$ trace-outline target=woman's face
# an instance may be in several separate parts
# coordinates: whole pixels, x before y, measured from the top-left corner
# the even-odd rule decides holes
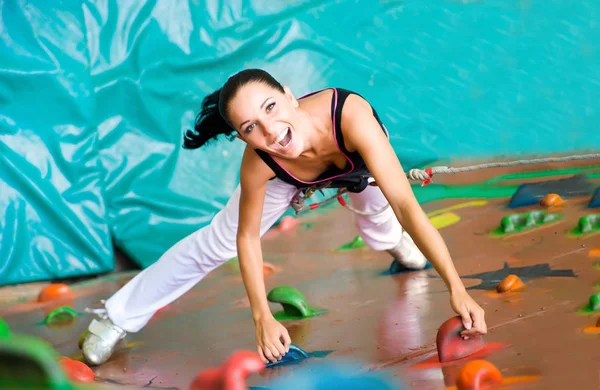
[[[250,82],[240,88],[229,104],[228,113],[230,122],[238,132],[241,139],[253,148],[262,150],[272,155],[288,159],[297,157],[303,152],[303,136],[296,131],[299,118],[297,110],[298,102],[286,86],[284,94],[264,83]]]

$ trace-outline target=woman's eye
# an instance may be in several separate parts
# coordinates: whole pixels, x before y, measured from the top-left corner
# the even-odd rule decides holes
[[[246,126],[245,133],[249,133],[253,128],[253,126],[256,124],[253,124],[249,125],[247,128]]]
[[[273,103],[270,103],[269,106],[268,104],[266,108],[267,112],[271,111],[275,105],[274,101]]]

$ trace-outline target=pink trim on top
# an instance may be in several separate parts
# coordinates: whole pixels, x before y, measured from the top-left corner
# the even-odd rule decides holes
[[[295,180],[301,183],[306,184],[314,184],[334,179],[350,173],[354,170],[354,165],[352,161],[344,152],[341,148],[337,140],[336,127],[337,96],[337,88],[326,88],[316,92],[312,92],[303,96],[298,99],[301,99],[308,95],[317,93],[322,91],[326,89],[333,89],[334,93],[334,107],[332,115],[333,133],[335,142],[337,146],[340,151],[351,165],[350,171],[342,173],[332,177],[315,181],[304,181],[297,178],[293,175],[276,161],[275,158],[271,157],[273,161],[291,177]]]

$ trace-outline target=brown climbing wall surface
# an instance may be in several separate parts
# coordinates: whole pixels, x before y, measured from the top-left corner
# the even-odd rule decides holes
[[[486,344],[497,346],[476,358],[487,360],[502,372],[503,380],[526,381],[521,388],[547,389],[597,388],[599,384],[597,334],[583,331],[587,327],[595,325],[597,315],[578,311],[597,290],[594,284],[600,280],[600,270],[593,267],[598,258],[590,256],[593,250],[600,247],[600,236],[569,237],[568,232],[586,212],[589,197],[570,198],[561,208],[562,223],[512,236],[490,237],[489,232],[497,227],[503,217],[515,211],[504,208],[509,198],[495,199],[452,210],[461,220],[441,229],[459,272],[474,299],[485,309],[489,332],[485,337]],[[388,254],[364,248],[346,251],[335,250],[356,237],[352,213],[337,206],[326,213],[308,213],[298,221],[296,229],[270,234],[263,244],[264,257],[280,272],[266,274],[267,292],[278,286],[290,286],[300,290],[311,306],[326,309],[326,314],[285,322],[294,343],[309,353],[332,351],[311,357],[313,362],[349,357],[364,362],[362,370],[387,370],[413,389],[437,389],[454,386],[465,361],[441,365],[435,362],[437,329],[453,315],[446,288],[433,269],[385,276],[391,260]],[[129,335],[119,346],[112,359],[100,367],[93,367],[96,382],[113,389],[128,385],[187,389],[201,369],[222,365],[236,350],[255,350],[253,324],[238,267],[223,266],[215,271],[181,298],[158,313],[141,332]],[[72,308],[80,315],[60,328],[42,325],[51,302],[37,303],[38,287],[29,292],[23,287],[1,289],[0,315],[12,329],[48,340],[60,355],[80,359],[78,341],[92,317],[84,312],[85,307],[95,307],[137,272],[129,272],[72,285]],[[249,377],[249,384],[267,387],[266,381],[296,370],[299,366],[291,365],[262,371]],[[498,293],[495,287],[510,274],[516,274],[527,287],[521,290]],[[494,169],[455,176],[463,183],[474,183],[509,171]],[[474,199],[453,199],[428,202],[423,208],[428,212],[464,203]],[[439,177],[435,183],[452,183],[453,178]],[[518,211],[523,212],[543,208],[538,204]],[[273,312],[281,310],[281,304],[271,303]]]

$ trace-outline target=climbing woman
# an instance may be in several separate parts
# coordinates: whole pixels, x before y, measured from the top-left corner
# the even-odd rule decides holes
[[[328,88],[297,98],[264,70],[247,69],[229,78],[223,87],[205,98],[193,128],[184,135],[183,148],[195,149],[222,135],[231,139],[238,138],[246,143],[240,170],[240,183],[224,208],[217,213],[211,223],[184,238],[163,254],[159,260],[138,274],[105,302],[105,308],[100,310],[101,320],[92,320],[82,346],[83,354],[88,364],[97,365],[106,362],[112,354],[118,341],[128,333],[141,330],[157,310],[179,298],[213,270],[235,256],[239,258],[241,273],[251,307],[258,351],[265,362],[279,360],[289,349],[291,341],[287,330],[272,315],[267,301],[262,262],[261,238],[294,202],[318,188],[347,188],[349,200],[358,212],[355,221],[361,238],[372,250],[387,251],[403,268],[420,270],[431,264],[443,279],[448,289],[451,307],[462,319],[465,329],[461,335],[466,338],[487,332],[483,309],[469,296],[457,273],[446,245],[416,200],[402,167],[389,141],[389,134],[372,106],[358,94],[339,88]]]

